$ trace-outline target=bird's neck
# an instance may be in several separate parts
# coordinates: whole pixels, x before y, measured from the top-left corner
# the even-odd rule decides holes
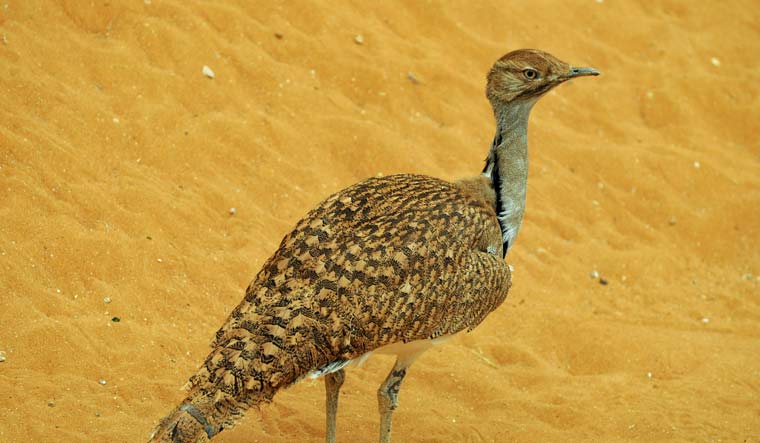
[[[527,189],[528,167],[528,152],[527,131],[529,115],[535,101],[522,101],[511,103],[505,106],[494,106],[497,127],[496,133],[482,174],[491,179],[496,195],[495,209],[501,227],[504,256],[513,244],[519,230],[524,215]]]

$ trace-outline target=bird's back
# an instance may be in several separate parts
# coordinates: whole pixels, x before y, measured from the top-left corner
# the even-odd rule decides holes
[[[508,268],[501,257],[501,234],[494,210],[487,198],[471,190],[485,184],[461,185],[419,175],[396,175],[367,180],[334,194],[308,213],[284,239],[248,288],[245,296],[216,335],[212,351],[202,368],[191,380],[192,389],[227,397],[227,402],[239,409],[271,399],[275,392],[313,371],[331,363],[351,360],[375,349],[394,343],[433,338],[473,328],[504,300],[511,282]]]

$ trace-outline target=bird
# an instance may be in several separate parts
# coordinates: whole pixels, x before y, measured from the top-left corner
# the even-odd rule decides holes
[[[207,441],[238,423],[249,408],[271,402],[278,391],[306,378],[324,378],[326,402],[326,443],[335,443],[339,391],[345,379],[345,367],[362,362],[373,353],[396,354],[395,365],[377,391],[381,443],[391,442],[392,414],[398,406],[399,389],[411,364],[425,351],[459,333],[472,330],[504,301],[513,282],[505,257],[514,244],[525,210],[528,170],[528,118],[535,103],[556,86],[576,77],[600,75],[596,69],[572,66],[545,52],[531,48],[512,51],[497,60],[487,74],[486,96],[492,105],[497,129],[481,174],[451,182],[419,174],[400,174],[370,178],[333,194],[305,215],[284,238],[245,291],[245,295],[216,334],[204,363],[186,385],[187,395],[156,427],[149,441],[184,443]]]

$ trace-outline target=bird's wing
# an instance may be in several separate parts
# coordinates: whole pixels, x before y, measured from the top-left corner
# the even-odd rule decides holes
[[[307,214],[285,238],[248,288],[244,299],[217,333],[214,349],[193,383],[214,383],[224,377],[256,387],[259,383],[273,390],[331,362],[352,359],[391,343],[431,338],[473,328],[505,299],[510,283],[509,270],[494,245],[500,245],[500,229],[493,209],[455,184],[424,176],[400,175],[367,180],[333,195]]]
[[[285,239],[269,266],[272,272],[263,284],[298,294],[297,306],[308,305],[334,316],[334,322],[340,325],[341,340],[352,343],[343,352],[359,353],[396,341],[405,341],[446,334],[473,327],[504,300],[510,283],[509,270],[497,252],[492,254],[500,243],[500,232],[493,210],[452,183],[420,175],[396,175],[362,182],[331,197],[307,215]],[[281,291],[274,291],[275,298],[282,297]],[[266,297],[267,291],[258,291]]]

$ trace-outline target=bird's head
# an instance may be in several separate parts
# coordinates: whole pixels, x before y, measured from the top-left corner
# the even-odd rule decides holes
[[[532,104],[552,88],[570,79],[582,76],[599,75],[598,71],[592,68],[584,67],[574,67],[543,51],[532,49],[520,49],[508,53],[495,62],[488,74],[487,81],[486,95],[495,108],[518,102],[528,103]]]

